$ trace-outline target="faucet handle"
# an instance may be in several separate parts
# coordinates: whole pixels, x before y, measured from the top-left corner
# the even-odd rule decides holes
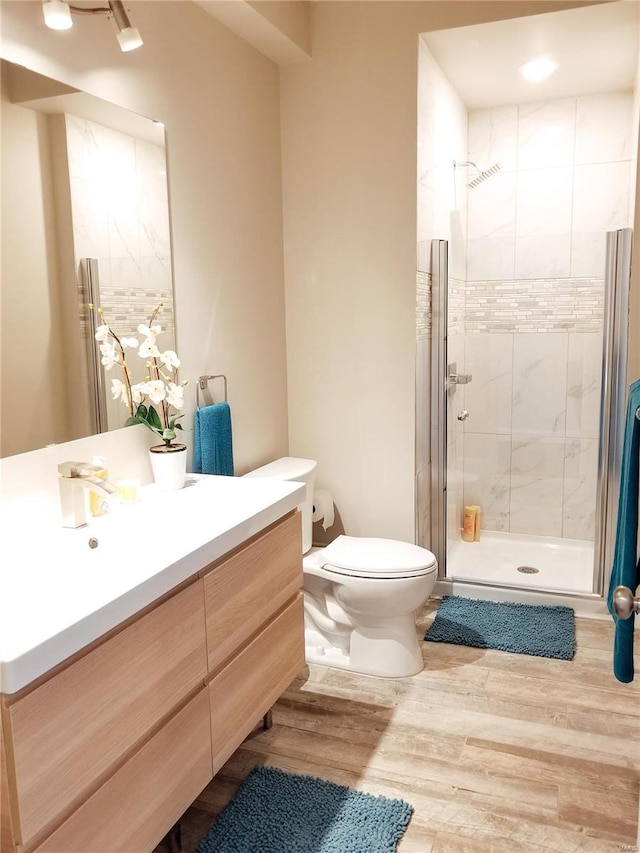
[[[95,464],[76,461],[69,461],[58,464],[58,472],[61,477],[70,478],[86,476],[90,476],[102,471],[103,468]]]

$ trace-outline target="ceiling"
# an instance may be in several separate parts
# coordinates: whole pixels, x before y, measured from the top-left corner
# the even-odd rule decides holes
[[[616,91],[629,91],[633,89],[638,67],[640,44],[640,0],[620,0],[587,7],[479,25],[425,33],[423,38],[437,62],[466,105],[470,109]],[[539,55],[547,56],[559,62],[558,70],[546,80],[535,83],[527,82],[518,72],[518,66]]]

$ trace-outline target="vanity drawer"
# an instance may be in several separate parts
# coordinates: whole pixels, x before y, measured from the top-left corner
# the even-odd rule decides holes
[[[5,720],[9,724],[13,746],[13,765],[9,772],[15,775],[15,787],[19,804],[19,821],[14,830],[23,844],[38,835],[63,813],[72,809],[88,790],[97,788],[117,761],[138,743],[153,726],[179,706],[186,696],[204,682],[206,674],[206,653],[202,581],[198,580],[132,623],[25,695],[7,706]]]
[[[213,755],[213,769],[215,774],[275,702],[305,664],[304,641],[303,597],[299,592],[294,601],[282,612],[212,679],[209,686],[210,694]]]
[[[209,706],[207,691],[204,687],[190,703],[177,714],[64,823],[60,828],[36,849],[36,853],[88,853],[92,851],[115,853],[147,853],[154,848],[209,782],[212,776]]]
[[[276,612],[302,588],[302,554],[300,513],[296,511],[283,519],[205,575],[204,580],[209,672],[215,671],[227,659]]]

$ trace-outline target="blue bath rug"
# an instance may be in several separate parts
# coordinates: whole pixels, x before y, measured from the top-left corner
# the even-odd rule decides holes
[[[318,778],[293,774],[275,768],[259,766],[253,770],[198,847],[196,853],[366,853],[394,853],[414,810],[407,802],[359,792]]]
[[[435,618],[425,635],[425,640],[553,658],[571,660],[575,653],[575,635],[574,612],[570,607],[533,605],[477,600],[455,596],[443,596]]]

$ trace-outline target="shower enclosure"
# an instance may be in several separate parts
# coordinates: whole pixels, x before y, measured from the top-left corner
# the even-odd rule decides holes
[[[518,353],[532,346],[527,337],[522,344],[508,339],[509,358],[492,359],[490,353],[505,349],[505,342],[466,336],[463,347],[448,315],[450,285],[447,240],[432,241],[431,446],[431,547],[438,559],[441,579],[480,584],[532,588],[543,592],[603,595],[606,568],[611,566],[614,542],[626,387],[627,322],[631,248],[631,229],[607,233],[606,272],[602,285],[603,309],[598,332],[586,332],[588,339],[574,341],[566,331],[560,344],[541,335],[533,356],[519,375],[510,365],[517,364]],[[564,399],[581,398],[581,417],[598,424],[596,439],[576,437],[576,426],[566,427],[571,405],[565,407],[563,436],[557,437],[558,414],[545,409],[543,381],[548,381],[552,370],[544,370],[545,350],[550,346],[553,370],[560,376],[575,369],[575,358],[584,358],[587,347],[595,349],[587,355],[593,367],[588,380],[589,395],[581,383],[566,389]],[[492,449],[493,433],[480,431],[487,424],[495,427],[501,408],[493,382],[500,381],[513,419],[519,405],[526,406],[527,421],[522,417],[523,426],[537,433],[498,434],[498,447],[507,444],[510,451],[502,461]],[[463,509],[468,505],[480,507],[480,534],[476,541],[465,541],[461,534]],[[520,459],[526,452],[531,455],[528,470]],[[599,376],[595,376],[595,354],[600,356]],[[580,539],[572,535],[576,529],[583,534]],[[480,423],[474,425],[474,411]],[[580,502],[574,495],[580,489]]]
[[[581,597],[586,609],[600,606],[611,561],[617,511],[619,454],[626,385],[627,306],[640,96],[628,88],[517,104],[483,100],[496,105],[469,108],[435,59],[426,33],[419,42],[418,109],[418,251],[416,337],[416,542],[436,552],[443,591],[485,590],[491,597],[525,599],[534,593],[541,602],[559,594]],[[462,537],[465,506],[480,508],[479,535],[471,542]],[[588,10],[582,14],[604,16],[608,10]]]

